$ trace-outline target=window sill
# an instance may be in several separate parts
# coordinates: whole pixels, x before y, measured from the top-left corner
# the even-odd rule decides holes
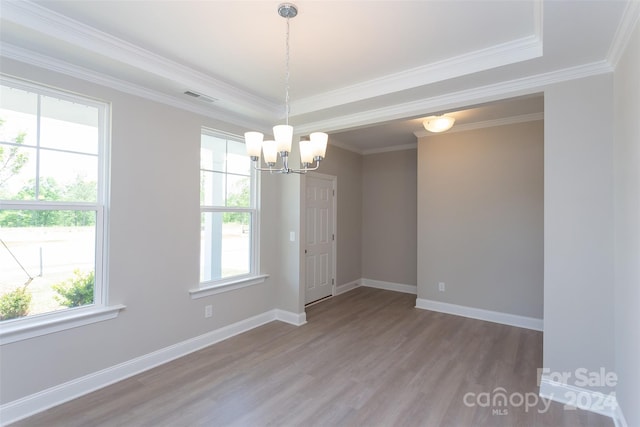
[[[24,319],[6,324],[0,324],[0,346],[11,343],[73,328],[115,318],[118,316],[119,312],[126,307],[123,305],[116,305],[112,306],[71,309],[63,313],[57,313],[53,316],[47,315]]]
[[[200,288],[191,290],[189,292],[192,299],[197,299],[230,291],[262,283],[270,276],[266,274],[261,274],[263,275],[252,276],[221,283],[217,283],[214,285],[209,285],[203,284]]]

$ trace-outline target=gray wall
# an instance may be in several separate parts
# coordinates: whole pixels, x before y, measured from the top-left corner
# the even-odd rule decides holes
[[[187,291],[198,287],[199,231],[199,168],[200,130],[203,125],[230,132],[241,133],[240,129],[218,121],[86,82],[28,66],[3,58],[2,69],[5,73],[94,97],[111,103],[112,121],[111,190],[109,248],[109,303],[127,305],[118,318],[1,346],[0,402],[5,403],[175,344],[272,309],[276,306],[274,277],[261,284],[193,301]],[[278,230],[282,229],[276,207],[268,202],[270,197],[277,197],[278,192],[263,182],[262,192],[267,201],[262,206],[262,223],[269,223],[273,230],[266,227],[261,240],[263,273],[277,273],[281,267],[276,262],[281,258]],[[213,304],[213,318],[204,319],[205,304]]]
[[[274,250],[281,255],[278,260],[276,288],[277,292],[276,308],[299,314],[304,313],[304,284],[300,279],[303,273],[300,269],[301,249],[300,219],[300,176],[295,174],[285,175],[274,175],[264,174],[264,178],[269,180],[278,190],[278,197],[271,201],[263,197],[262,205],[273,203],[279,207],[278,218],[275,223],[263,222],[264,228],[276,227],[277,236],[276,243],[280,246],[267,249],[268,251]],[[289,233],[293,231],[296,237],[294,242],[290,241]]]
[[[640,397],[640,150],[640,52],[640,22],[639,22],[624,56],[618,65],[614,76],[615,116],[614,178],[615,214],[615,366],[619,379],[616,395],[629,426],[640,426],[640,407],[637,402]]]
[[[613,349],[613,282],[613,75],[607,74],[557,84],[545,89],[545,161],[544,328],[543,357],[544,367],[553,372],[575,372],[576,367],[596,372],[602,367],[609,371],[614,370]],[[607,393],[611,390],[595,387],[597,391]]]
[[[362,180],[363,190],[362,203],[363,207],[362,228],[362,278],[416,286],[417,280],[417,240],[416,236],[417,218],[417,149],[406,150],[367,155],[363,159],[363,176]]]
[[[536,318],[542,318],[543,303],[543,121],[538,121],[420,138],[418,145],[418,298]],[[445,282],[446,292],[438,292],[438,282]]]
[[[326,157],[317,172],[337,177],[337,206],[336,243],[337,258],[336,275],[336,285],[338,286],[358,280],[362,277],[362,220],[363,216],[362,203],[362,155],[338,147],[334,145],[328,145]]]

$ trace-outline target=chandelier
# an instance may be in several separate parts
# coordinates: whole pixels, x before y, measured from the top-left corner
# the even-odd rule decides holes
[[[278,14],[286,20],[285,95],[285,124],[273,126],[273,140],[265,140],[263,133],[252,131],[244,133],[247,153],[254,163],[254,168],[259,171],[266,171],[285,174],[296,173],[301,174],[318,169],[320,163],[324,158],[326,150],[328,135],[322,132],[311,133],[308,140],[300,140],[299,144],[302,169],[289,169],[289,156],[291,149],[293,134],[293,127],[289,125],[289,114],[290,110],[289,101],[289,20],[297,15],[298,9],[294,4],[288,3],[278,5]],[[261,151],[263,152],[265,162],[269,168],[259,168]],[[282,167],[275,168],[277,162],[278,154],[282,160]]]

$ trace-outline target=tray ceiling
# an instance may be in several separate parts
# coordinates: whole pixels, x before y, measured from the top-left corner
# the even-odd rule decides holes
[[[438,112],[464,109],[464,102],[483,104],[499,99],[502,92],[518,97],[540,85],[540,76],[572,76],[577,69],[592,73],[608,71],[617,30],[629,15],[637,15],[636,2],[610,1],[571,2],[559,1],[306,1],[298,1],[299,15],[291,21],[291,121],[301,133],[316,130],[336,132],[419,117]],[[277,14],[278,1],[2,1],[0,35],[2,55],[37,64],[80,77],[94,75],[94,81],[204,113],[250,128],[267,130],[284,116],[284,57],[286,21]],[[361,151],[378,147],[381,141],[368,146],[366,141],[350,138],[353,149]],[[213,98],[215,102],[203,102],[183,94],[188,90]]]

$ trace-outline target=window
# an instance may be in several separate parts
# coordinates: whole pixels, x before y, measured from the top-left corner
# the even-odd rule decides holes
[[[200,257],[200,279],[201,287],[209,287],[234,283],[257,276],[257,247],[258,212],[256,206],[256,177],[246,152],[244,142],[238,137],[203,129],[201,137],[200,173],[201,236]]]
[[[4,325],[38,318],[40,323],[48,316],[54,320],[72,309],[77,320],[79,311],[105,306],[104,247],[107,183],[107,128],[108,106],[104,103],[3,77],[0,82],[0,321]]]

